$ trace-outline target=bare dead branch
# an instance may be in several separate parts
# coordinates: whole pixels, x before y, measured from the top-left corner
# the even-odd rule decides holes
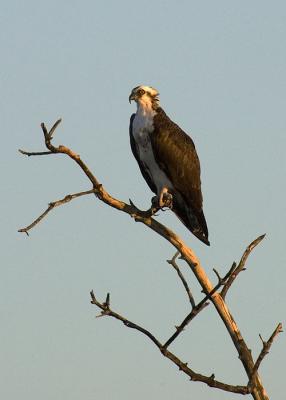
[[[44,124],[41,125],[44,135],[47,149],[53,153],[59,153],[66,154],[77,163],[92,184],[97,197],[106,204],[116,209],[124,212],[128,214],[137,222],[142,223],[164,238],[179,251],[182,257],[188,264],[200,285],[207,298],[213,303],[229,334],[237,350],[240,359],[250,380],[254,366],[254,364],[251,353],[244,340],[233,317],[230,312],[221,294],[214,288],[201,264],[199,260],[192,250],[181,239],[181,238],[168,228],[160,223],[147,213],[140,210],[133,204],[127,204],[113,197],[106,191],[79,156],[70,149],[63,145],[55,146],[51,143],[51,139],[56,128],[60,122],[59,119],[49,132]],[[210,386],[237,393],[245,394],[249,393],[249,387],[241,386],[228,386],[209,377],[202,377],[192,376],[192,371],[174,355],[165,348],[162,348],[162,352],[194,380],[199,380],[206,383]],[[269,400],[258,373],[256,373],[252,381],[251,394],[254,400]],[[252,249],[251,248],[246,255],[241,261],[241,266],[245,261]],[[124,323],[123,317],[116,314],[118,319]],[[140,330],[140,327],[135,326],[130,325],[135,329]],[[126,326],[129,326],[130,321],[126,320]],[[220,281],[217,286],[222,284]],[[232,284],[233,279],[228,286]]]
[[[254,365],[251,378],[249,380],[248,387],[251,389],[253,385],[253,379],[255,376],[260,366],[260,365],[264,358],[269,352],[274,340],[278,335],[278,334],[283,332],[282,327],[282,323],[279,323],[272,334],[266,342],[265,342],[260,334],[259,335],[260,338],[262,342],[262,349]]]
[[[56,129],[61,122],[61,119],[60,119],[56,121],[48,133],[46,126],[42,123],[41,125],[44,135],[46,143],[51,141],[53,137],[53,135]],[[31,152],[20,149],[18,150],[21,154],[29,156],[37,156],[46,155],[55,154],[59,151],[51,151],[53,150],[47,151]],[[55,147],[54,150],[56,149]]]
[[[239,263],[235,268],[224,286],[221,292],[221,296],[224,300],[229,289],[240,272],[242,272],[245,268],[245,264],[247,260],[248,257],[253,249],[264,239],[265,235],[266,234],[263,234],[250,243],[244,252]]]
[[[18,232],[22,232],[27,234],[29,236],[28,231],[30,230],[40,222],[50,211],[56,207],[63,205],[78,197],[90,194],[94,194],[96,191],[96,189],[92,189],[90,190],[67,195],[62,199],[55,201],[51,202],[46,210],[37,218],[29,225],[26,227],[19,229]]]
[[[161,344],[156,338],[156,337],[147,330],[132,322],[126,319],[126,318],[115,312],[110,309],[110,302],[109,298],[107,302],[107,300],[103,303],[101,303],[97,300],[93,291],[90,292],[91,299],[91,303],[95,305],[102,310],[101,315],[110,316],[122,322],[126,326],[130,328],[132,328],[139,331],[148,337],[150,338],[157,347],[161,348]],[[109,297],[109,295],[106,296]]]
[[[91,172],[87,166],[80,158],[80,156],[67,147],[62,145],[56,146],[52,145],[51,141],[56,128],[57,128],[61,121],[61,119],[60,119],[55,122],[55,123],[52,128],[48,131],[44,123],[41,124],[41,127],[44,134],[46,147],[52,152],[55,153],[60,153],[68,155],[71,158],[78,164],[89,179],[93,185],[94,188],[100,189],[101,185],[96,178]]]
[[[195,372],[195,371],[188,367],[188,363],[183,362],[174,354],[165,348],[155,336],[150,332],[146,329],[131,321],[119,314],[111,310],[110,306],[107,302],[101,303],[97,300],[95,296],[93,291],[90,292],[91,298],[91,303],[95,305],[102,310],[100,316],[104,316],[103,315],[112,317],[122,322],[125,326],[129,328],[134,329],[142,333],[150,339],[156,346],[160,350],[161,354],[170,360],[179,367],[179,369],[189,376],[191,380],[204,383],[211,387],[215,387],[224,391],[241,394],[248,394],[249,390],[247,386],[239,386],[231,385],[215,380],[214,373],[209,377]]]
[[[180,253],[177,251],[173,257],[169,260],[167,260],[168,263],[173,266],[173,267],[176,271],[179,277],[182,282],[188,296],[188,297],[193,309],[195,306],[195,301],[187,282],[178,265],[176,262],[176,258],[178,257]]]
[[[54,132],[58,125],[60,124],[61,120],[59,119],[53,126],[49,132],[43,122],[41,126],[44,136],[46,146],[51,153],[56,154],[65,154],[75,161],[79,166],[92,184],[96,195],[99,199],[110,206],[128,214],[137,222],[142,222],[165,238],[171,232],[177,239],[177,236],[170,230],[152,218],[152,214],[151,209],[146,211],[141,211],[130,201],[130,205],[114,198],[106,191],[85,163],[81,160],[80,156],[64,145],[54,146],[51,142]],[[49,213],[52,208],[48,208],[46,211],[30,225],[27,228],[31,229]],[[20,232],[27,232],[24,227]],[[42,152],[37,152],[41,155]]]

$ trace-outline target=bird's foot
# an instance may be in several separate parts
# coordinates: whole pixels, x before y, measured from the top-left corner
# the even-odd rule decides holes
[[[152,207],[157,208],[157,210],[162,209],[164,212],[164,208],[167,208],[172,209],[173,205],[173,197],[171,193],[169,193],[167,188],[163,188],[159,196],[156,196],[152,198]]]
[[[151,216],[156,215],[156,213],[160,210],[166,211],[164,209],[169,208],[167,209],[172,209],[173,205],[173,198],[172,194],[168,192],[166,188],[164,188],[159,195],[152,197],[151,202],[151,207],[148,211],[148,213],[149,211]]]
[[[163,192],[162,198],[161,201],[161,209],[165,208],[172,209],[173,207],[173,197],[171,193],[167,192]]]

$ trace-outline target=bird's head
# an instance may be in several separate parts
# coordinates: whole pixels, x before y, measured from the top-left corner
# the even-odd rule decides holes
[[[143,106],[144,108],[150,106],[154,109],[156,109],[159,105],[159,93],[155,88],[147,86],[142,85],[136,87],[132,90],[130,95],[129,98],[129,103],[133,100],[137,103],[137,106]]]

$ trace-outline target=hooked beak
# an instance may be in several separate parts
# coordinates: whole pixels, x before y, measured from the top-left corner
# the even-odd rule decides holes
[[[129,103],[131,103],[131,101],[136,99],[136,97],[132,92],[129,97]]]

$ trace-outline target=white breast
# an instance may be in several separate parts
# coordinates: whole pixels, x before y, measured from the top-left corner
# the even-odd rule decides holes
[[[173,187],[170,181],[163,171],[160,169],[155,159],[150,138],[154,129],[153,123],[153,119],[156,113],[153,109],[146,111],[143,114],[139,108],[133,121],[133,134],[137,147],[139,154],[140,159],[143,163],[150,177],[155,184],[157,191],[157,195],[159,195],[163,188],[173,188]]]

